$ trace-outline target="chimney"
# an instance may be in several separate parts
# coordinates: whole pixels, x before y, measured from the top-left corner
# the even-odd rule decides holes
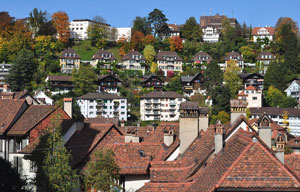
[[[137,136],[137,128],[135,127],[131,128],[133,127],[128,127],[126,128],[125,141],[127,143],[131,142],[135,143],[139,143],[140,141],[140,137]]]
[[[285,144],[285,140],[282,134],[279,133],[279,134],[276,140],[276,150],[275,155],[284,165],[284,158]]]
[[[246,117],[247,116],[246,112],[247,106],[247,101],[243,100],[236,99],[232,99],[231,101],[230,99],[231,111],[231,124],[233,124],[235,120],[239,118],[240,116],[241,115],[242,115]]]
[[[8,92],[8,85],[5,83],[4,82],[3,88],[3,92]]]
[[[217,122],[215,126],[215,138],[214,136],[215,142],[215,154],[219,153],[223,148],[223,141],[224,129],[222,124],[221,121],[217,120]]]
[[[258,128],[259,136],[268,147],[271,148],[271,141],[272,131],[271,126],[270,126],[272,121],[271,120],[266,114],[262,114],[264,115],[261,115],[257,122],[258,124]]]
[[[169,128],[165,129],[164,130],[164,144],[169,147],[174,141],[174,137],[175,133],[174,135],[174,129],[172,128],[167,129]]]
[[[64,110],[68,115],[71,119],[72,117],[72,98],[64,98]]]
[[[121,127],[125,127],[125,121],[123,119],[120,124],[121,124]]]
[[[179,133],[180,145],[179,154],[183,154],[194,140],[198,137],[200,131],[199,126],[199,115],[200,117],[199,109],[197,103],[191,102],[187,101],[189,102],[185,102],[181,103],[180,108],[180,115],[179,124],[180,122]]]
[[[153,131],[157,129],[155,128],[159,125],[156,123],[152,123]]]
[[[206,107],[202,107],[200,108],[199,109],[199,119],[198,117],[199,123],[199,133],[202,130],[206,131],[209,125],[209,109]]]

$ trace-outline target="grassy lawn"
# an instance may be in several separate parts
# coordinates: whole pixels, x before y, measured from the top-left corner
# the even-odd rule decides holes
[[[119,50],[119,47],[114,47],[107,50],[110,52],[112,52],[116,59],[116,62],[121,62],[121,58]]]
[[[85,41],[80,41],[74,46],[73,47],[73,48],[81,58],[81,60],[91,60],[92,56],[96,53],[98,49],[96,47],[92,47],[90,43],[90,40],[83,40]]]

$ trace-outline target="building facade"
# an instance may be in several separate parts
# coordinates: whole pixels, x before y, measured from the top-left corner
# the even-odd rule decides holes
[[[203,93],[206,91],[203,89],[204,77],[202,73],[198,73],[193,76],[181,76],[181,80],[182,88],[183,91],[185,96],[190,96],[188,97],[195,95],[197,93]]]
[[[260,72],[263,74],[265,74],[269,65],[270,65],[270,63],[276,59],[276,57],[273,53],[269,52],[261,52],[257,57],[257,62],[262,65],[260,67]]]
[[[121,68],[128,70],[139,70],[143,72],[143,75],[145,72],[145,68],[146,67],[142,66],[145,62],[145,58],[144,57],[140,52],[136,51],[132,51],[128,53],[122,58],[122,63],[120,63]]]
[[[237,66],[241,68],[242,71],[244,67],[244,61],[243,57],[240,53],[232,51],[232,52],[227,53],[225,57],[224,56],[225,64],[225,69],[223,70],[226,70],[228,63],[230,60],[234,60],[236,62]]]
[[[300,94],[299,96],[300,90],[300,80],[294,80],[294,82],[293,80],[285,91],[287,96],[295,98],[298,103],[299,103]]]
[[[119,120],[122,120],[127,121],[127,99],[119,96],[115,94],[105,93],[106,92],[102,92],[100,93],[89,93],[81,96],[77,98],[77,104],[79,105],[82,115],[86,118],[104,117],[107,118],[119,118]]]
[[[80,63],[81,59],[79,55],[76,53],[74,49],[65,49],[61,54],[61,56],[59,58],[61,68],[61,72],[71,74],[73,70],[74,69],[78,70],[80,67]]]
[[[74,88],[74,84],[71,76],[63,75],[48,75],[45,81],[47,82],[47,89],[51,91],[52,95],[60,94],[64,94],[69,92],[73,90]]]
[[[175,92],[162,92],[158,91],[156,92],[151,92],[145,95],[141,96],[140,104],[140,108],[141,120],[144,121],[152,120],[165,121],[177,121],[179,118],[179,110],[180,104],[187,100],[184,96],[179,94]]]
[[[102,50],[100,49],[94,54],[91,60],[91,65],[96,68],[99,63],[100,70],[103,69],[112,69],[112,64],[115,63],[116,59],[113,53],[107,51],[102,49]]]
[[[256,73],[242,73],[238,75],[242,79],[242,82],[245,90],[249,85],[250,87],[250,85],[256,88],[257,90],[262,91],[263,91],[264,85],[264,76],[262,74]]]
[[[141,83],[143,88],[152,88],[156,91],[161,91],[164,84],[164,83],[157,75],[151,74],[152,75],[147,75],[143,76],[143,79]]]
[[[202,37],[204,42],[212,43],[217,42],[219,41],[220,33],[220,31],[215,27],[211,26],[207,26],[202,29],[203,35]]]
[[[121,82],[122,82],[119,78],[111,74],[107,74],[109,75],[105,75],[98,78],[97,82],[98,88],[97,92],[105,92],[113,94],[119,94],[118,91],[118,87],[121,86]]]
[[[260,40],[268,39],[269,42],[273,41],[273,37],[275,33],[275,31],[273,27],[256,27],[252,29],[253,42],[257,42],[260,38]]]
[[[172,51],[160,51],[157,55],[156,61],[157,60],[158,69],[163,71],[165,76],[173,76],[174,72],[182,72],[182,68],[183,60],[176,52]]]

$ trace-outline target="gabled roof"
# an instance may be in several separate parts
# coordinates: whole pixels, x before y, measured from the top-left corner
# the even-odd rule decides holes
[[[51,81],[69,81],[69,82],[73,81],[72,78],[72,76],[62,75],[49,75],[47,76],[50,82]]]
[[[93,55],[91,60],[101,59],[105,59],[104,58],[109,60],[112,61],[116,59],[113,54],[114,53],[109,52],[105,50],[100,49]],[[103,56],[101,55],[110,55],[110,58],[106,58]]]
[[[25,99],[5,99],[0,99],[0,134],[2,134],[8,130],[11,127],[14,120],[18,120],[16,118],[18,113],[22,110],[22,106],[24,106],[28,107],[28,105]],[[23,110],[25,110],[24,108]]]
[[[211,61],[212,59],[212,57],[206,52],[200,51],[195,55],[194,56],[191,60],[194,61],[202,61],[202,60],[198,58],[200,57],[208,57],[208,61]]]
[[[54,112],[54,110],[58,108],[57,106],[45,105],[30,105],[26,110],[13,126],[10,129],[7,133],[7,135],[11,136],[14,135],[24,135],[33,128],[41,121],[44,119],[53,112]]]
[[[174,51],[160,51],[157,55],[156,60],[163,61],[168,61],[167,58],[167,57],[171,57],[174,58],[174,61],[183,61],[183,59]]]
[[[109,74],[101,76],[97,79],[100,81],[105,80],[105,78],[109,77],[113,78],[117,81],[122,82],[122,80],[121,80],[117,77],[111,74]]]
[[[71,48],[67,49],[64,49],[61,54],[59,58],[62,59],[80,59],[80,56],[78,56],[75,50]]]
[[[257,73],[242,73],[238,75],[240,76],[239,77],[242,79],[246,79],[250,78],[254,76],[258,76],[258,77],[263,79],[265,77],[261,74]]]
[[[272,27],[256,27],[252,29],[252,35],[274,35],[275,33],[275,29]],[[264,29],[268,31],[270,33],[268,34],[258,34],[258,31],[261,30]]]
[[[141,95],[141,99],[154,98],[185,98],[184,96],[178,93],[170,91],[153,91],[155,92],[150,92],[142,96]]]
[[[88,93],[79,97],[76,98],[79,99],[105,99],[109,100],[116,99],[121,99],[123,98],[117,95],[118,94],[105,93],[107,92],[103,92],[99,93]]]
[[[248,86],[247,86],[245,90],[256,90],[256,88],[254,86],[250,85]]]
[[[143,76],[142,84],[143,83],[149,81],[152,77],[156,77],[159,81],[162,81],[158,76],[154,74],[149,74],[151,75],[147,75]]]
[[[167,24],[169,28],[172,32],[180,32],[180,29],[178,25],[176,24]]]
[[[135,58],[132,58],[134,54],[135,55],[141,56],[141,58],[137,60],[145,60],[144,56],[139,52],[137,51],[130,51],[132,52],[128,52],[122,59],[123,61],[128,60],[135,60]]]
[[[191,82],[197,77],[200,75],[203,76],[202,73],[199,72],[197,73],[193,76],[181,76],[181,82]]]
[[[229,61],[231,59],[235,59],[239,58],[238,61],[243,61],[244,60],[242,55],[240,53],[232,51],[232,52],[227,53],[225,57],[224,58],[225,61]],[[231,57],[233,58],[230,58]]]
[[[275,55],[271,52],[266,52],[262,51],[264,52],[260,52],[256,59],[259,60],[274,60],[275,59]],[[267,56],[267,58],[264,57]],[[271,56],[271,58],[268,57]]]

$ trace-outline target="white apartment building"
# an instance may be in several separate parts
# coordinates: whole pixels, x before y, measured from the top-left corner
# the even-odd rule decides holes
[[[252,30],[253,42],[257,42],[259,39],[262,40],[266,38],[270,41],[269,42],[273,41],[273,37],[275,33],[275,31],[273,27],[256,27]]]
[[[89,93],[81,96],[77,98],[77,104],[79,105],[81,112],[85,118],[105,117],[106,118],[119,118],[119,120],[123,120],[127,121],[127,99],[119,96],[115,94],[105,93],[106,92],[102,92],[100,93]]]
[[[257,90],[254,86],[250,85],[244,90],[240,91],[238,95],[238,99],[242,100],[246,100],[247,102],[247,108],[254,107],[262,107],[262,92]]]
[[[175,51],[159,51],[156,58],[158,67],[158,69],[163,71],[165,76],[173,76],[173,74],[175,71],[180,72],[182,72],[182,68],[183,60]]]
[[[259,118],[261,114],[266,113],[274,122],[279,124],[281,126],[285,126],[285,124],[283,122],[284,120],[282,116],[285,111],[288,113],[288,118],[287,120],[289,124],[287,128],[288,128],[290,133],[296,136],[300,136],[300,109],[296,108],[289,108],[269,107],[256,107],[254,108],[249,108],[251,113],[250,118]]]
[[[152,120],[165,121],[175,121],[179,120],[180,113],[179,111],[180,105],[181,103],[186,101],[186,98],[182,95],[175,92],[162,92],[159,91],[155,92],[151,92],[141,97],[140,104],[140,108],[141,120],[144,121]]]
[[[210,26],[206,26],[206,27],[202,29],[203,33],[203,41],[206,42],[212,43],[220,41],[219,40],[220,33],[219,31],[216,27]]]
[[[88,28],[89,26],[97,24],[100,25],[107,25],[105,26],[110,27],[110,25],[103,23],[98,23],[88,19],[76,19],[70,22],[70,31],[71,37],[69,38],[75,39],[84,40],[88,39],[88,32],[87,34]]]

